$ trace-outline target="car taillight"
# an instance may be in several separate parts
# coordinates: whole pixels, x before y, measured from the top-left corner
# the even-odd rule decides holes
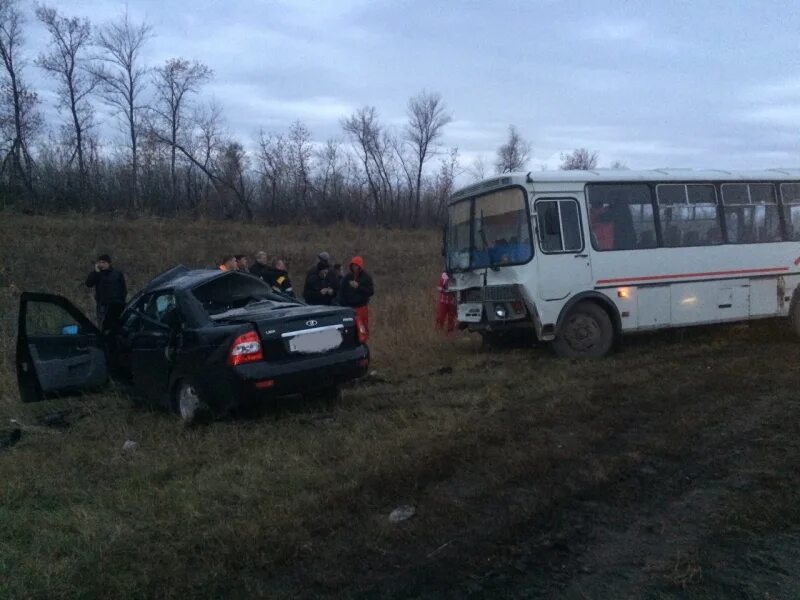
[[[360,318],[356,315],[355,319],[355,323],[357,332],[357,339],[360,344],[365,344],[368,339],[368,332],[366,326]]]
[[[227,362],[228,366],[235,366],[252,362],[263,360],[263,356],[262,347],[258,335],[255,331],[249,331],[237,337],[232,343],[228,353]]]

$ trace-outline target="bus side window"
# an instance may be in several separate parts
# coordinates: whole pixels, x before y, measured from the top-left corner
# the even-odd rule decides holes
[[[589,220],[592,245],[597,250],[631,250],[639,248],[656,248],[656,240],[654,214],[650,188],[646,184],[632,183],[622,184],[587,184],[589,211]]]
[[[543,252],[549,253],[566,252],[578,252],[583,248],[582,233],[577,202],[571,199],[538,201],[536,206],[540,244]]]
[[[543,252],[560,252],[562,248],[561,229],[557,202],[553,201],[547,201],[538,203],[537,212],[539,214],[540,240]]]

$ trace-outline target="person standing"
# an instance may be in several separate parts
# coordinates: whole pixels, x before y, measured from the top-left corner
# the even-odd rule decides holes
[[[342,269],[342,265],[338,263],[335,263],[332,270],[333,279],[336,283],[337,294],[343,278]]]
[[[225,255],[222,259],[218,267],[219,270],[224,271],[237,271],[237,258],[233,255]]]
[[[323,288],[330,287],[333,289],[333,300],[337,297],[339,289],[339,280],[330,269],[330,254],[326,251],[322,251],[317,256],[317,263],[307,272],[304,290],[311,283],[315,281],[318,276],[320,264],[328,265],[326,279],[327,281]]]
[[[331,305],[336,297],[336,290],[331,286],[329,276],[329,263],[321,261],[317,265],[316,272],[307,276],[303,292],[304,298],[307,304],[318,305]]]
[[[240,255],[235,255],[236,263],[236,270],[247,273],[249,273],[249,259],[247,255],[243,254],[238,254]]]
[[[448,334],[454,331],[457,318],[455,297],[453,293],[448,290],[449,286],[449,276],[446,271],[440,275],[437,287],[439,294],[438,298],[435,322],[436,329],[441,330],[445,330]]]
[[[260,251],[255,254],[255,262],[249,270],[250,274],[261,279],[266,282],[267,280],[267,275],[271,270],[270,266],[268,262],[268,257],[266,251]]]
[[[274,291],[291,297],[295,297],[293,286],[286,267],[285,262],[281,259],[275,259],[272,264],[270,275],[269,283]]]
[[[359,256],[355,256],[350,262],[349,271],[343,278],[338,296],[339,304],[353,308],[357,316],[369,334],[369,315],[368,306],[370,299],[374,294],[374,285],[372,277],[364,269],[364,260]]]
[[[93,288],[95,293],[97,324],[102,331],[107,331],[114,328],[124,308],[127,297],[127,289],[124,275],[120,270],[113,268],[111,257],[107,254],[101,254],[96,259],[94,269],[87,277],[85,284],[88,288]]]

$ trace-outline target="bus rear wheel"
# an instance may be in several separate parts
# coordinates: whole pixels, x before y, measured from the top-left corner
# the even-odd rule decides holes
[[[614,339],[614,331],[610,317],[601,307],[592,302],[580,302],[570,310],[563,322],[556,338],[552,343],[553,348],[558,356],[568,358],[598,358],[607,355],[612,347]]]

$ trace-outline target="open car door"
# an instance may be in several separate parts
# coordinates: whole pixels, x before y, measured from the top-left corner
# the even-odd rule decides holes
[[[99,330],[87,317],[66,299],[56,295],[25,292],[20,297],[16,365],[20,398],[25,402],[42,401],[48,396],[100,388],[107,380],[108,375],[107,362],[103,339]]]

